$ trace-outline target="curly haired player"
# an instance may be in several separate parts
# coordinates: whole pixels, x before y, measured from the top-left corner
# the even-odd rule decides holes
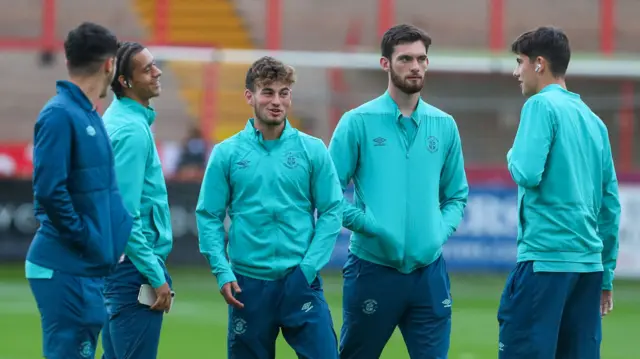
[[[274,58],[264,57],[255,62],[247,72],[245,96],[254,111],[254,117],[248,121],[244,130],[215,146],[206,170],[196,211],[200,249],[210,264],[223,296],[229,305],[228,353],[230,358],[275,359],[275,342],[280,330],[300,358],[337,359],[337,342],[329,309],[324,297],[319,272],[328,262],[341,229],[342,211],[342,193],[333,164],[325,144],[319,139],[300,132],[292,127],[286,119],[292,100],[292,86],[296,80],[294,70]],[[225,252],[225,230],[223,224],[227,210],[231,219],[228,246],[228,261]]]

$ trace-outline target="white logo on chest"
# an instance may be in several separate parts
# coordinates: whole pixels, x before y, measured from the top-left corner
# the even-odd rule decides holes
[[[96,131],[94,127],[89,125],[89,126],[86,127],[86,131],[88,135],[93,137],[94,136],[96,135]]]

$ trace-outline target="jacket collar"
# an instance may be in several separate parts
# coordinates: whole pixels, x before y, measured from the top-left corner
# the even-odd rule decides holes
[[[573,96],[580,97],[580,95],[567,90],[558,84],[552,84],[545,86],[541,91],[540,89],[539,93],[553,92],[554,91],[561,92],[572,95]]]
[[[58,94],[66,93],[83,109],[86,111],[95,111],[95,106],[78,86],[70,81],[66,80],[60,80],[56,82],[56,90]]]
[[[261,142],[264,140],[261,132],[254,127],[254,119],[252,118],[248,120],[244,130],[242,131],[250,138]],[[295,129],[290,125],[289,121],[285,117],[285,126],[280,139],[284,139],[289,137],[295,133]]]
[[[123,109],[125,111],[132,114],[135,114],[137,118],[144,119],[146,123],[150,126],[153,124],[156,118],[156,113],[154,109],[150,106],[146,107],[134,100],[127,97],[121,97],[119,100],[116,96],[113,101],[113,105]]]
[[[399,108],[396,103],[391,96],[388,90],[380,97],[388,108],[392,108],[395,112],[395,119],[400,120],[403,116]],[[419,125],[421,121],[423,116],[426,112],[427,108],[427,104],[423,100],[421,96],[418,101],[417,105],[414,111],[410,117]]]

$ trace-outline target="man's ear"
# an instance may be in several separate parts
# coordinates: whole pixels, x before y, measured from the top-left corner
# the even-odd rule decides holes
[[[385,57],[381,57],[380,60],[380,65],[382,69],[386,72],[389,72],[390,68],[390,60]]]
[[[537,56],[534,62],[534,66],[535,72],[541,73],[546,69],[547,63],[545,58],[540,56]]]
[[[118,77],[118,81],[122,87],[123,88],[129,88],[128,83],[127,85],[127,81],[124,76],[125,75],[121,75],[119,76]]]
[[[108,58],[105,63],[105,72],[110,73],[115,72],[116,68],[116,61],[115,57],[110,57],[112,58]]]
[[[247,103],[248,104],[253,106],[253,94],[249,89],[245,89],[244,93],[245,99]]]

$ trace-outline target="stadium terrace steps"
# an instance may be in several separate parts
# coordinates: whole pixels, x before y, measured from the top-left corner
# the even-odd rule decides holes
[[[64,38],[69,30],[83,21],[93,21],[104,25],[113,30],[120,39],[140,41],[144,43],[151,33],[141,26],[139,18],[131,10],[131,2],[126,0],[110,0],[107,8],[98,0],[67,0],[58,2],[58,38]],[[176,91],[176,77],[169,69],[162,67],[163,73],[161,81],[163,85],[163,91],[159,100],[152,102],[158,113],[157,121],[154,130],[157,140],[180,140],[186,133],[186,125],[188,117],[186,107]],[[110,99],[102,104],[105,108],[110,103]]]
[[[56,0],[57,11],[56,16],[57,25],[56,34],[57,38],[64,39],[67,35],[68,31],[85,21],[95,22],[105,26],[114,31],[119,38],[128,39],[143,39],[145,34],[143,30],[139,25],[131,11],[127,0],[109,0],[109,6],[105,6],[101,0]]]
[[[216,95],[216,122],[213,129],[215,139],[224,139],[243,129],[248,118],[252,117],[252,110],[251,106],[247,104],[244,95],[245,81],[248,65],[221,64],[218,74],[218,91]]]
[[[172,1],[169,6],[168,37],[169,42],[226,48],[249,49],[253,47],[253,42],[241,16],[237,12],[233,0],[195,0],[191,1]],[[217,79],[213,133],[213,140],[220,141],[232,135],[243,128],[247,119],[251,116],[251,109],[244,100],[244,81],[247,65],[222,64],[216,69]],[[206,74],[205,64],[185,61],[172,61],[167,65],[179,79],[181,96],[187,104],[188,115],[195,121],[201,118],[203,109],[204,81]],[[135,8],[146,28],[152,29],[155,24],[156,0],[134,0]],[[294,127],[299,124],[292,119]]]
[[[252,47],[252,42],[248,33],[245,29],[241,18],[236,12],[233,2],[226,0],[196,0],[192,1],[170,1],[169,17],[167,33],[170,42],[177,42],[189,44],[219,47],[248,49]],[[194,122],[202,118],[204,87],[204,79],[206,75],[206,69],[205,64],[185,61],[171,61],[167,66],[178,76],[181,97],[187,104],[187,112]],[[228,96],[224,101],[216,100],[218,111],[215,115],[219,122],[230,118],[238,122],[239,126],[230,126],[234,129],[243,125],[247,115],[243,113],[239,116],[227,116],[221,117],[219,113],[232,114],[240,109],[246,109],[247,105],[242,102],[242,88],[234,90],[236,101],[228,101]],[[156,2],[152,0],[135,0],[135,7],[144,25],[151,29],[155,24],[155,10]],[[234,133],[229,130],[219,132],[224,128],[223,124],[215,123],[213,136],[215,140],[221,140]],[[223,66],[218,73],[223,74],[222,79],[228,76],[243,76],[242,72],[236,72]],[[221,84],[219,88],[221,93],[223,88]]]
[[[55,81],[61,78],[65,73],[64,65],[59,64],[50,68],[40,68],[37,63],[37,55],[33,52],[13,52],[0,54],[0,66],[4,69],[11,69],[11,71],[4,71],[3,79],[0,83],[0,108],[2,112],[0,119],[0,142],[8,141],[15,142],[31,141],[33,136],[33,127],[41,108],[51,96],[55,94]]]
[[[377,0],[283,0],[282,48],[293,50],[335,51],[342,49],[350,20],[357,19],[362,20],[363,28],[362,46],[369,51],[378,51],[379,41],[377,34],[378,15]],[[484,50],[488,48],[489,32],[489,8],[486,1],[470,0],[396,0],[395,23],[410,23],[424,28],[433,36],[434,49]],[[562,27],[571,38],[573,51],[588,52],[597,51],[599,47],[600,20],[599,1],[581,0],[558,2],[554,0],[540,0],[535,2],[515,1],[505,1],[504,16],[504,26],[505,52],[513,39],[523,32],[540,25],[554,25]],[[640,11],[640,0],[617,0],[615,13],[616,29],[616,49],[623,52],[640,52],[640,22],[635,21]],[[236,0],[239,10],[245,18],[257,47],[265,44],[265,0]]]
[[[3,73],[3,79],[0,83],[0,107],[2,111],[0,118],[0,141],[32,141],[33,127],[40,110],[49,98],[55,94],[55,81],[68,78],[62,53],[58,54],[53,65],[46,67],[39,65],[39,53],[31,49],[19,50],[5,50],[0,53],[0,66],[4,69],[11,69]],[[57,18],[56,35],[58,39],[64,39],[69,31],[84,21],[91,21],[99,23],[115,31],[118,37],[126,39],[143,39],[145,34],[131,10],[129,0],[110,0],[107,8],[97,0],[66,0],[57,2]],[[9,6],[5,6],[0,14],[0,37],[33,39],[40,35],[42,6],[41,1],[16,1]],[[172,83],[175,79],[169,71],[165,71],[163,78],[164,89],[162,99],[155,104],[158,112],[158,124],[155,129],[158,139],[163,140],[180,139],[186,130],[184,124],[186,116],[185,107],[175,92]],[[111,96],[101,103],[102,110],[110,103]]]
[[[249,33],[245,30],[242,18],[236,12],[235,6],[231,0],[192,0],[188,1],[169,1],[167,33],[169,43],[189,44],[206,46],[247,49],[252,48],[253,44]],[[134,0],[135,9],[147,29],[153,29],[157,20],[156,15],[156,0]]]
[[[26,1],[2,1],[2,10],[0,13],[0,37],[33,39],[38,37],[41,32],[41,17],[42,13],[40,1]]]
[[[12,52],[0,54],[0,67],[14,69],[5,73],[0,88],[0,108],[2,112],[0,119],[0,141],[31,141],[33,134],[33,126],[42,107],[51,96],[55,95],[55,81],[67,78],[65,66],[60,56],[52,67],[40,67],[37,62],[39,55],[30,51],[24,52]],[[178,98],[177,91],[165,85],[161,99],[153,104],[158,113],[158,119],[155,128],[156,137],[160,140],[179,140],[186,131],[184,123],[184,105],[177,101],[170,101]],[[112,99],[112,95],[110,91],[108,96],[100,105],[102,110],[106,109]],[[165,72],[163,83],[172,82],[170,73]]]

